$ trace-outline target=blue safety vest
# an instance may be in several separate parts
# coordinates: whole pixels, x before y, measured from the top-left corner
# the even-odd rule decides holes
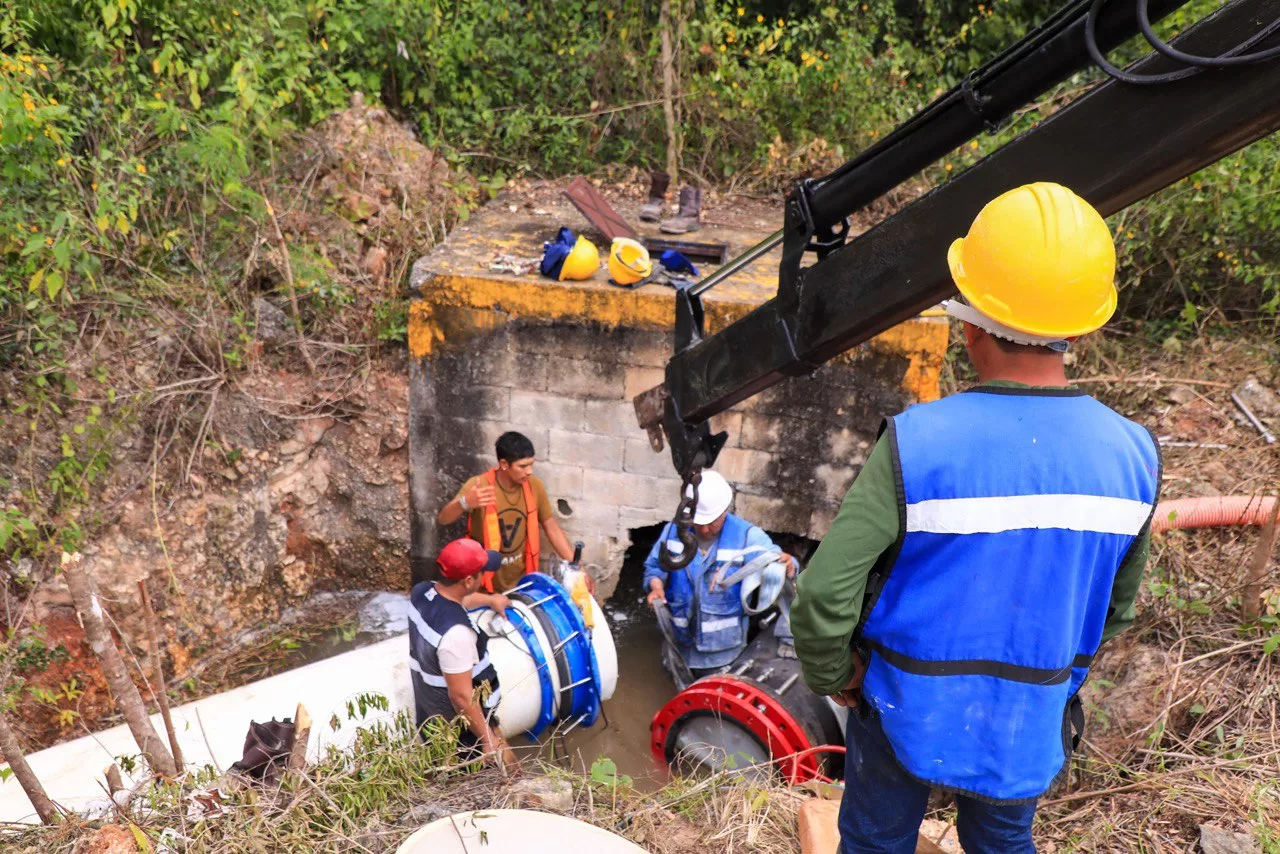
[[[1159,446],[1144,429],[1076,389],[1045,390],[989,386],[909,409],[887,423],[899,489],[900,539],[872,576],[859,639],[871,654],[863,686],[901,765],[912,775],[935,786],[996,801],[1026,801],[1042,794],[1064,767],[1071,748],[1066,713],[1100,644],[1116,572],[1153,515],[1160,479]]]
[[[698,554],[685,569],[670,572],[666,587],[666,600],[671,611],[677,640],[683,649],[688,665],[699,669],[721,666],[732,661],[747,642],[748,621],[741,606],[741,583],[722,589],[711,583],[719,568],[740,566],[755,555],[746,549],[751,524],[736,515],[728,514],[718,539],[706,555]],[[661,539],[675,539],[675,529],[669,522]]]

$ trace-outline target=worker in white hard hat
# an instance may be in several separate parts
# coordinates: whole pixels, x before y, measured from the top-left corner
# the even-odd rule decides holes
[[[955,794],[959,843],[968,854],[1034,854],[1032,828],[1038,799],[1065,770],[1084,721],[1079,694],[1100,645],[1130,624],[1147,557],[1160,480],[1159,447],[1150,433],[1069,383],[1063,357],[1074,338],[1102,327],[1116,308],[1114,245],[1107,224],[1087,201],[1059,184],[1037,183],[1012,189],[986,204],[965,236],[956,238],[946,260],[963,301],[947,301],[947,312],[962,321],[966,349],[981,382],[968,391],[915,406],[889,420],[802,577],[791,615],[796,647],[809,688],[847,708],[845,790],[839,819],[842,854],[913,853],[932,788]]]
[[[667,572],[659,562],[662,547],[679,553],[683,548],[673,524],[668,523],[646,559],[644,581],[651,607],[664,603],[670,608],[679,653],[695,678],[720,670],[735,660],[747,644],[749,620],[742,602],[742,581],[727,586],[714,583],[718,571],[736,568],[764,554],[775,554],[793,576],[799,565],[795,558],[781,551],[765,531],[729,511],[735,492],[722,475],[713,471],[702,472],[693,522],[697,553],[683,569]],[[780,640],[790,641],[788,628]],[[721,579],[729,573],[719,572]]]

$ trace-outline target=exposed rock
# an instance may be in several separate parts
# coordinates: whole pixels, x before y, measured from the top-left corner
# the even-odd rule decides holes
[[[1210,825],[1200,825],[1200,843],[1203,854],[1261,854],[1261,848],[1259,844],[1251,835],[1242,833],[1235,833]]]
[[[130,830],[120,825],[110,824],[96,830],[79,840],[73,850],[74,854],[131,854],[138,851],[138,846],[134,836]]]
[[[287,340],[291,337],[293,329],[289,317],[280,309],[265,299],[258,297],[253,304],[256,315],[255,334],[257,339],[265,344],[272,345],[278,344]]]
[[[1280,395],[1271,389],[1261,384],[1256,377],[1250,377],[1233,391],[1253,413],[1273,430],[1280,430]]]
[[[1174,385],[1167,390],[1165,395],[1168,400],[1176,404],[1186,404],[1196,399],[1196,393],[1189,387],[1185,385]]]
[[[572,785],[566,780],[555,779],[548,777],[532,777],[517,781],[508,791],[508,802],[511,808],[533,808],[559,813],[566,813],[572,810],[574,803],[574,794]]]

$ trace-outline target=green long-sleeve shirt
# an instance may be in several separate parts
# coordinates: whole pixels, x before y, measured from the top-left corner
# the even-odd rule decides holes
[[[862,612],[869,574],[881,554],[893,546],[899,535],[899,516],[891,447],[883,435],[851,486],[830,529],[803,573],[797,578],[798,596],[791,612],[791,625],[795,638],[795,646],[807,684],[817,694],[833,694],[843,689],[852,678],[851,641]],[[1135,619],[1135,601],[1148,558],[1151,536],[1148,526],[1118,571],[1113,587],[1102,641],[1111,639]],[[987,385],[1029,387],[1014,382],[992,382]]]

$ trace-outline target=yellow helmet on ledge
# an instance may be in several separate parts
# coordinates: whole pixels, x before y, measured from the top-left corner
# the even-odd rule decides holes
[[[559,276],[560,281],[569,279],[576,280],[584,280],[590,278],[598,269],[600,265],[600,259],[598,250],[594,244],[584,236],[579,235],[572,249],[562,264]]]
[[[612,243],[607,263],[610,276],[618,285],[630,285],[647,278],[653,270],[648,249],[632,238],[618,237]]]
[[[1004,193],[987,204],[974,220],[966,237],[954,240],[947,254],[953,282],[971,307],[1007,327],[1037,336],[1069,338],[1101,328],[1115,312],[1117,297],[1114,279],[1116,260],[1113,238],[1102,216],[1086,201],[1065,186],[1044,182],[1025,185]]]

